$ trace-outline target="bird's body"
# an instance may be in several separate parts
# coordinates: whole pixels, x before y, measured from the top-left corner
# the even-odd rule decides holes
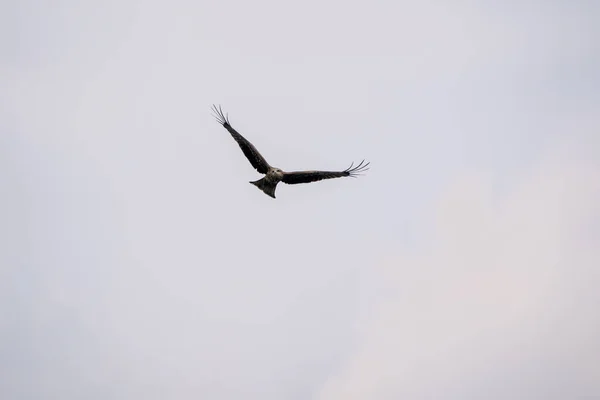
[[[234,129],[232,127],[227,117],[223,112],[221,108],[213,105],[213,109],[216,118],[219,123],[228,130],[254,168],[259,172],[266,175],[261,179],[249,182],[274,199],[277,183],[282,182],[289,184],[308,183],[326,179],[342,177],[356,177],[362,172],[368,170],[369,163],[364,164],[364,160],[353,169],[353,164],[344,171],[309,171],[287,172],[269,165],[269,164],[253,145]]]
[[[255,181],[251,181],[250,183],[256,186],[269,196],[275,198],[275,192],[277,184],[282,181],[283,177],[283,171],[277,168],[273,168],[271,167],[263,178],[259,180]]]

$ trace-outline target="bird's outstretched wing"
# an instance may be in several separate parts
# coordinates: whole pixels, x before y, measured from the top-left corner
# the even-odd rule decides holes
[[[322,180],[343,177],[356,177],[368,170],[369,163],[368,161],[365,165],[364,160],[362,162],[353,168],[353,163],[350,167],[343,171],[310,171],[288,172],[284,172],[282,182],[289,184],[309,183]]]
[[[234,129],[231,126],[228,119],[228,115],[223,113],[221,106],[217,107],[213,105],[214,116],[220,124],[227,129],[238,144],[247,158],[255,169],[259,172],[265,174],[267,173],[270,167],[268,163],[255,147],[246,139]]]

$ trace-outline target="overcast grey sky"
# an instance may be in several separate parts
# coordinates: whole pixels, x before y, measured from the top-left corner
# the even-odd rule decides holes
[[[600,399],[600,67],[600,4],[592,1],[309,1],[290,3],[271,1],[108,1],[102,2],[22,0],[0,4],[0,399],[318,399]],[[283,169],[341,169],[366,157],[373,168],[360,179],[339,179],[307,185],[279,185],[275,201],[247,182],[259,178],[228,133],[210,115],[210,104],[222,104],[234,126],[258,147],[272,164]]]

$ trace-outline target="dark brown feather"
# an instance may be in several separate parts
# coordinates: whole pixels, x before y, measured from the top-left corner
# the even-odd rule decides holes
[[[343,171],[308,171],[288,172],[284,172],[282,182],[289,184],[293,184],[308,183],[318,181],[325,179],[330,179],[344,177],[354,177],[359,176],[361,172],[367,171],[369,163],[364,164],[364,160],[352,169],[353,163],[350,167]]]
[[[213,110],[216,114],[215,117],[220,124],[229,131],[231,135],[238,144],[246,157],[254,168],[259,172],[265,174],[269,171],[270,165],[253,145],[233,128],[229,122],[227,115],[224,114],[220,106],[218,108],[213,104]]]

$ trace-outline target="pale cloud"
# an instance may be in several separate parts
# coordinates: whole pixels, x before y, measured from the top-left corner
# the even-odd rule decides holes
[[[355,399],[438,398],[442,392],[445,399],[483,398],[496,399],[535,399],[594,398],[600,395],[600,349],[597,338],[600,334],[600,319],[595,306],[600,300],[597,289],[600,284],[600,163],[563,157],[550,156],[523,173],[506,194],[494,194],[491,176],[483,174],[467,174],[450,185],[435,207],[431,239],[422,250],[393,253],[380,269],[382,295],[372,317],[363,321],[362,340],[351,357],[327,383],[317,397],[322,400]]]

